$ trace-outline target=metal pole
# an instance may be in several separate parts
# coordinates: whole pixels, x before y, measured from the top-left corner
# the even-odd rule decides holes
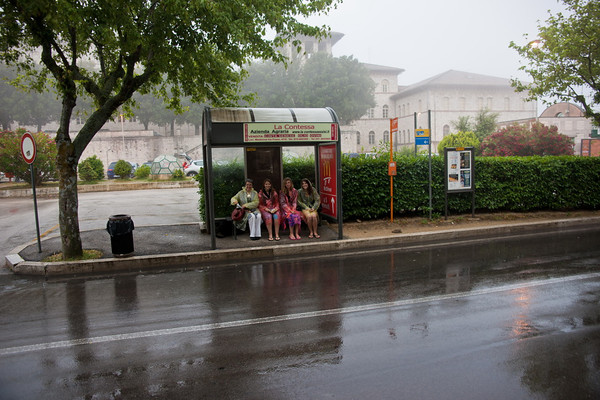
[[[428,110],[428,125],[430,137],[429,138],[429,147],[428,145],[429,151],[429,218],[431,221],[432,217],[432,173],[431,150],[432,133],[431,126],[431,110]]]
[[[38,246],[38,253],[42,253],[40,234],[39,221],[37,205],[37,199],[36,195],[34,167],[33,164],[30,164],[31,179],[32,185],[33,196],[34,204],[34,211],[35,215],[36,227]]]
[[[413,137],[415,136],[415,132],[417,128],[417,112],[414,112],[414,124]],[[414,145],[415,151],[415,157],[417,154],[417,149],[416,138],[415,140],[415,147]]]

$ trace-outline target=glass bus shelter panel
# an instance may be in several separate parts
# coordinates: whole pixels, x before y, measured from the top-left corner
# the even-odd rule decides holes
[[[307,108],[303,109],[295,109],[293,110],[296,116],[298,122],[335,122],[329,110],[321,108]]]

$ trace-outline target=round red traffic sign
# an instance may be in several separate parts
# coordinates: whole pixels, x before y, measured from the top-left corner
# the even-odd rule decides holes
[[[24,159],[28,164],[32,164],[36,157],[36,146],[35,141],[31,133],[27,132],[21,137],[21,152]]]

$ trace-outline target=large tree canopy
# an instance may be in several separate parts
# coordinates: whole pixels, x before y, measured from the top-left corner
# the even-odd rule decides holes
[[[7,64],[17,65],[30,79],[31,85],[42,90],[49,76],[54,79],[62,104],[59,126],[55,139],[57,146],[57,165],[60,179],[59,216],[64,257],[76,257],[82,254],[77,208],[77,163],[84,149],[107,120],[137,92],[148,93],[154,88],[176,108],[182,95],[190,96],[194,102],[209,101],[214,104],[228,104],[238,99],[238,85],[244,76],[243,66],[250,59],[264,59],[279,62],[285,59],[276,49],[299,34],[318,37],[328,33],[326,28],[313,27],[301,22],[299,18],[326,11],[341,0],[239,0],[217,1],[193,0],[138,0],[122,1],[106,0],[82,1],[60,0],[0,0],[0,58]],[[75,137],[71,137],[69,124],[78,96],[85,92],[94,100],[95,108]],[[40,62],[44,68],[40,71],[34,69]],[[273,31],[272,40],[265,35]],[[89,67],[91,61],[96,67]]]
[[[255,105],[262,107],[333,107],[340,119],[342,124],[347,124],[361,117],[371,108],[375,106],[374,93],[375,84],[364,66],[352,57],[342,57],[336,58],[323,53],[317,53],[305,61],[296,60],[287,66],[270,62],[253,64],[248,70],[249,74],[244,86],[245,93],[256,93]]]
[[[600,45],[600,2],[596,0],[561,0],[567,7],[568,15],[561,14],[551,15],[546,22],[547,26],[538,26],[540,36],[521,46],[511,42],[510,46],[529,62],[520,68],[526,72],[534,79],[529,85],[513,79],[513,85],[520,91],[529,91],[532,100],[547,96],[564,101],[573,101],[582,105],[588,117],[593,118],[596,124],[600,126]]]

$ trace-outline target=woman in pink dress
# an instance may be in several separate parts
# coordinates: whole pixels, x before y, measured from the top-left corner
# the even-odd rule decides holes
[[[263,187],[259,193],[259,209],[268,232],[269,236],[269,241],[273,241],[273,227],[275,234],[275,240],[280,241],[279,232],[280,225],[279,198],[277,191],[273,189],[271,180],[267,178],[263,183]]]
[[[284,178],[283,183],[283,187],[280,196],[280,201],[282,216],[282,221],[285,230],[286,225],[289,225],[290,233],[290,240],[300,240],[301,238],[299,234],[302,220],[301,214],[297,209],[297,205],[298,191],[295,189],[291,178]]]

